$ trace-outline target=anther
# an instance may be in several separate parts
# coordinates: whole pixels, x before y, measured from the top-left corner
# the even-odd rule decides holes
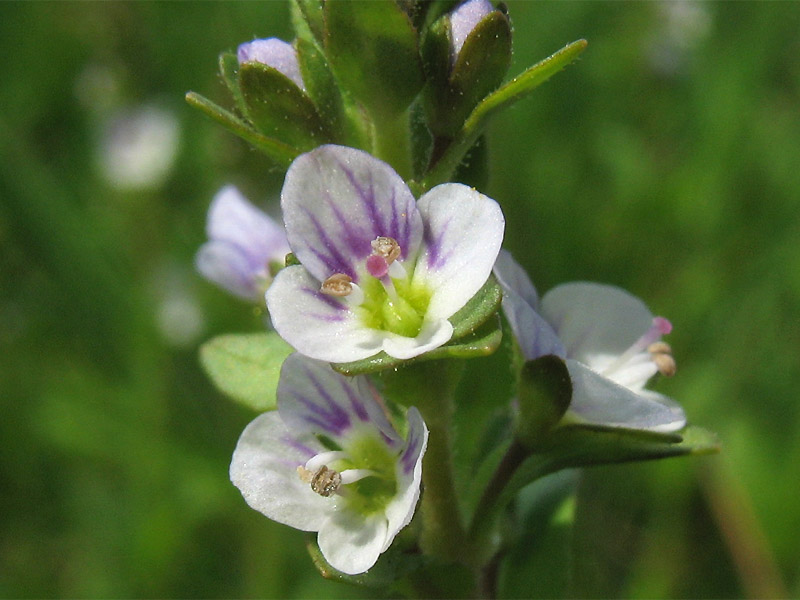
[[[387,266],[392,264],[401,254],[401,247],[394,238],[380,236],[371,242],[371,246],[373,251],[373,255],[382,257],[386,261]]]
[[[353,291],[352,278],[344,273],[336,273],[325,280],[321,286],[321,291],[328,295],[341,297],[343,296],[347,296]]]
[[[672,350],[668,343],[659,341],[649,345],[647,350],[650,354],[653,361],[661,374],[667,377],[673,376],[676,372],[676,362],[672,354]]]
[[[337,491],[342,482],[341,475],[336,471],[327,467],[326,465],[322,465],[315,473],[302,466],[297,467],[298,474],[301,480],[310,484],[312,491],[324,497],[328,497]]]

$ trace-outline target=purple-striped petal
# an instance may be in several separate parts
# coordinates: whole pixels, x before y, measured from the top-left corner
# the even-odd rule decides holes
[[[433,292],[426,316],[427,320],[447,319],[466,304],[485,283],[491,272],[501,246],[504,230],[504,217],[497,202],[469,187],[461,184],[451,183],[437,186],[421,197],[418,203],[419,211],[425,224],[423,244],[414,272],[414,284],[425,286]]]
[[[321,444],[311,436],[299,440],[285,425],[277,412],[269,412],[259,416],[246,427],[237,444],[230,468],[230,478],[250,506],[273,520],[304,531],[317,531],[325,523],[332,508],[332,503],[312,491],[309,485],[300,480],[296,469],[310,458],[308,451],[319,452],[323,450]]]
[[[287,172],[282,194],[282,209],[290,246],[299,260],[314,277],[321,281],[336,273],[345,273],[358,282],[367,258],[372,252],[371,242],[378,237],[391,237],[401,246],[401,260],[415,257],[423,234],[422,222],[412,194],[402,179],[389,165],[360,150],[327,144],[295,159]]]
[[[366,377],[345,377],[333,371],[328,363],[313,360],[296,353],[289,356],[283,364],[277,392],[279,412],[285,424],[295,433],[323,434],[333,439],[347,436],[354,432],[360,432],[367,428],[373,428],[389,446],[399,445],[401,440],[376,401],[377,393]]]
[[[320,292],[320,283],[310,275],[303,266],[296,265],[280,270],[266,294],[266,300],[273,326],[278,333],[299,352],[314,359],[330,362],[345,362],[363,359],[373,355],[380,351],[383,339],[383,332],[366,328],[361,322],[356,313],[350,309],[344,300]]]

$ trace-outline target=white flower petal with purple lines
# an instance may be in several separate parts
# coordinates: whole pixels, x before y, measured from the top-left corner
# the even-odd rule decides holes
[[[284,230],[281,226],[246,200],[235,186],[227,185],[216,194],[209,209],[207,221],[207,234],[210,240],[201,247],[196,256],[196,267],[203,276],[232,293],[247,300],[260,301],[271,280],[270,267],[272,263],[282,265],[289,249]]]
[[[334,372],[329,365],[294,353],[284,363],[278,388],[278,411],[259,415],[244,431],[234,452],[230,472],[232,482],[238,487],[249,505],[274,520],[305,531],[318,531],[318,543],[322,554],[333,567],[344,573],[355,574],[368,570],[389,546],[398,532],[410,522],[418,501],[423,457],[427,442],[428,431],[417,409],[411,407],[406,414],[407,432],[404,439],[391,424],[376,390],[366,377],[345,377]]]
[[[519,276],[520,268],[508,254],[496,263],[494,270],[498,280],[504,288],[503,309],[526,360],[533,360],[546,354],[554,354],[566,360],[573,388],[572,400],[564,421],[665,432],[677,431],[686,425],[686,417],[680,406],[665,396],[643,389],[648,380],[657,373],[672,375],[676,369],[669,345],[661,341],[661,336],[671,331],[671,324],[664,317],[654,317],[641,300],[616,287],[586,282],[563,284],[545,294],[535,311],[536,298],[531,296],[533,288],[528,279]]]
[[[367,358],[383,351],[396,358],[409,359],[450,341],[453,326],[447,321],[475,295],[489,277],[503,237],[504,221],[498,203],[466,186],[452,183],[435,187],[416,202],[409,189],[389,165],[360,150],[328,144],[298,157],[288,170],[282,193],[282,208],[290,247],[302,266],[282,270],[267,293],[267,302],[276,331],[293,347],[307,356],[330,362],[347,362]]]

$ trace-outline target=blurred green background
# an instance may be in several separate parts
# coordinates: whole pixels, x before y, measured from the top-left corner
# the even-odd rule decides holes
[[[197,345],[217,333],[258,329],[263,316],[197,277],[192,254],[204,240],[205,211],[215,190],[231,181],[260,204],[277,197],[282,177],[258,154],[183,103],[188,89],[229,104],[216,73],[216,54],[255,37],[291,37],[287,5],[275,2],[23,3],[0,3],[0,354],[0,597],[366,597],[372,593],[319,579],[305,553],[303,534],[270,522],[248,508],[226,478],[230,455],[241,430],[254,415],[220,397],[198,368]],[[800,7],[797,3],[704,3],[508,2],[515,30],[514,74],[578,37],[590,40],[582,59],[493,123],[489,138],[493,172],[488,191],[507,211],[507,246],[529,270],[541,292],[565,280],[590,279],[624,286],[671,320],[678,375],[658,388],[683,402],[691,421],[719,432],[722,455],[589,470],[579,485],[588,502],[577,510],[581,568],[595,579],[594,596],[716,598],[800,596],[800,411],[797,400],[800,360]],[[533,526],[509,556],[503,595],[552,597],[569,575],[562,565],[570,533],[557,523],[545,529]]]

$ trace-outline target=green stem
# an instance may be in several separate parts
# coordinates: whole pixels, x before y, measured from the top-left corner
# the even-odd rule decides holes
[[[429,430],[428,446],[423,461],[422,477],[424,489],[421,502],[422,528],[420,544],[425,553],[448,562],[472,563],[455,485],[451,447],[451,436],[454,393],[463,372],[463,363],[459,361],[437,360],[410,365],[384,376],[386,396],[405,406],[416,406],[420,411]]]
[[[530,454],[530,451],[514,439],[509,447],[498,466],[490,482],[486,487],[473,515],[468,537],[472,546],[476,548],[483,548],[489,546],[486,539],[491,530],[498,512],[503,505],[506,495],[504,491],[519,467]]]
[[[373,116],[373,129],[372,154],[390,164],[404,180],[410,180],[413,174],[409,117],[408,111],[403,111],[397,115],[383,115]]]

